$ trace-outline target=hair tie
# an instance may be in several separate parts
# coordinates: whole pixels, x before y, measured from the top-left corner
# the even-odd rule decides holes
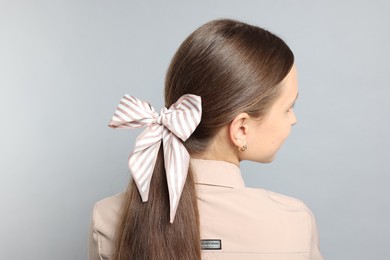
[[[146,129],[137,137],[134,150],[128,159],[128,164],[140,194],[143,202],[148,200],[150,184],[153,172],[161,142],[163,142],[164,163],[167,177],[170,205],[170,223],[173,223],[176,211],[188,172],[190,157],[188,152],[182,142],[186,141],[195,130],[199,123],[201,118],[201,98],[195,95],[189,94],[184,95],[167,109],[165,107],[161,109],[160,116],[148,102],[142,101],[132,96],[125,94],[121,100],[108,126],[112,128],[136,128],[146,126]]]

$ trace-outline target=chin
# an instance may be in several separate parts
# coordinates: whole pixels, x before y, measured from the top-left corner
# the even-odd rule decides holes
[[[267,164],[273,162],[274,159],[272,158],[273,159],[266,160],[261,163]]]
[[[275,155],[272,155],[272,156],[264,158],[262,158],[259,160],[255,160],[255,161],[266,164],[273,162],[275,158]]]

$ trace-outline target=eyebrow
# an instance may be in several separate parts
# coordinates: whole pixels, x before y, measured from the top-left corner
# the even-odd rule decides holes
[[[291,104],[292,105],[296,102],[298,98],[299,92],[298,92],[294,100]]]

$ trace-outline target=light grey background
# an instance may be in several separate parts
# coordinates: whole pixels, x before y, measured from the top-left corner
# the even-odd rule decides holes
[[[0,117],[1,121],[0,150],[0,259],[86,259],[87,233],[93,203],[102,198],[124,190],[128,179],[127,158],[132,150],[137,131],[112,129],[107,126],[121,97],[127,93],[149,101],[159,110],[163,103],[162,95],[164,75],[173,54],[185,37],[200,25],[212,19],[224,17],[235,18],[264,27],[281,36],[294,51],[299,72],[300,94],[296,109],[298,123],[274,163],[266,165],[244,162],[242,168],[248,186],[265,188],[301,199],[311,208],[317,219],[321,240],[321,250],[326,259],[343,260],[390,260],[390,179],[389,174],[390,148],[390,94],[389,85],[390,65],[390,2],[386,0],[366,1],[205,1],[88,1],[84,0],[42,1],[0,0]]]

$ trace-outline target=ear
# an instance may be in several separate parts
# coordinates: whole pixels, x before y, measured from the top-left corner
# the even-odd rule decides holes
[[[229,129],[229,136],[233,144],[240,149],[242,146],[246,144],[249,126],[248,124],[250,117],[247,113],[242,113],[238,115],[237,115],[230,124]]]

